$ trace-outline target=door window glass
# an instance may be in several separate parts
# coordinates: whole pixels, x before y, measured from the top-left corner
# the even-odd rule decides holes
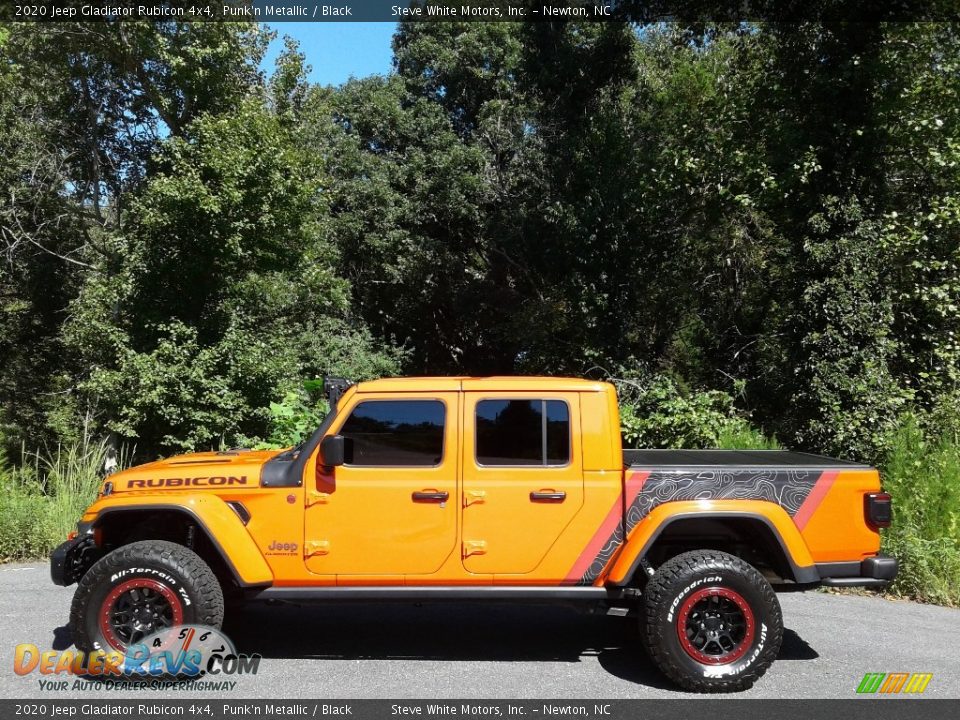
[[[370,400],[358,404],[340,430],[340,434],[346,438],[346,464],[360,466],[435,466],[442,463],[445,414],[445,404],[436,400],[382,401]]]
[[[481,400],[476,407],[476,461],[481,465],[531,466],[564,465],[570,461],[570,437],[569,410],[566,402],[555,400]]]

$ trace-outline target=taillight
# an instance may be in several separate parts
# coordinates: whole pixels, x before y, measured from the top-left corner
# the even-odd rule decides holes
[[[892,516],[892,499],[890,494],[885,492],[871,493],[865,496],[865,513],[867,521],[873,528],[885,528],[891,526]]]

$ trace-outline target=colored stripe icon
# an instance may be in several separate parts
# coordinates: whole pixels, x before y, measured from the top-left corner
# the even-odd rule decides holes
[[[932,673],[866,673],[855,691],[860,694],[873,694],[877,693],[886,694],[922,694],[933,677]]]

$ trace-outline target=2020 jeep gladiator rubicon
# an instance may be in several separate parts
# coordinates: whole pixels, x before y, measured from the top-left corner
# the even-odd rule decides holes
[[[57,585],[79,584],[71,606],[71,631],[80,650],[120,650],[150,633],[181,622],[220,626],[225,599],[298,601],[409,599],[588,602],[638,611],[644,645],[658,667],[683,688],[696,691],[723,691],[749,688],[774,661],[784,628],[775,590],[883,584],[896,577],[897,561],[879,554],[879,529],[890,524],[891,504],[875,469],[851,462],[787,451],[622,450],[615,388],[608,383],[574,379],[521,377],[384,379],[352,385],[332,378],[327,384],[333,409],[307,441],[283,451],[230,451],[187,454],[123,470],[107,478],[96,501],[84,513],[75,536],[52,553],[51,575]]]

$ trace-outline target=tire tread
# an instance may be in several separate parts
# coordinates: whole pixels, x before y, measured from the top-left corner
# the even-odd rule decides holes
[[[748,580],[761,595],[765,603],[776,608],[779,615],[779,603],[771,586],[755,568],[739,558],[721,551],[707,550],[694,550],[677,555],[662,565],[648,582],[644,590],[643,609],[644,621],[641,626],[641,636],[645,647],[654,663],[671,679],[686,690],[702,693],[736,692],[749,689],[766,671],[772,662],[757,662],[748,672],[733,678],[710,678],[694,677],[683,670],[663,648],[663,624],[655,621],[664,601],[669,599],[669,593],[683,578],[704,570],[733,570]],[[781,623],[774,623],[766,653],[778,652],[782,641],[783,628]]]
[[[174,571],[186,583],[198,614],[195,623],[219,628],[224,618],[224,600],[221,586],[214,573],[201,557],[187,547],[169,541],[147,540],[125,545],[109,553],[95,563],[82,578],[72,601],[69,622],[75,643],[78,648],[87,652],[94,648],[93,638],[89,638],[86,627],[86,620],[91,598],[114,571],[132,565],[145,565],[165,568]]]

